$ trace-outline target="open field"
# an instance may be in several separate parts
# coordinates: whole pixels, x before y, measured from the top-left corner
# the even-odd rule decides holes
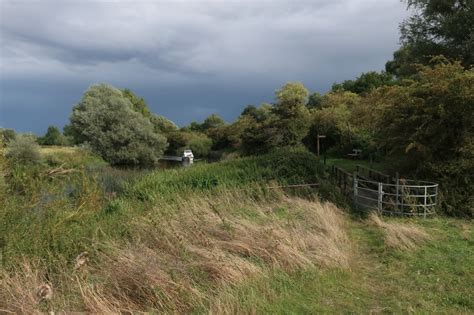
[[[325,200],[342,198],[335,187],[330,185],[323,168],[310,153],[300,151],[278,152],[266,155],[198,165],[185,169],[146,171],[113,169],[85,150],[70,153],[60,149],[45,156],[45,164],[35,169],[15,169],[9,178],[10,194],[2,196],[4,202],[0,212],[2,239],[2,268],[0,272],[0,310],[22,313],[38,311],[85,311],[103,313],[123,311],[150,311],[170,313],[257,313],[366,312],[473,313],[474,255],[474,226],[471,221],[440,217],[425,219],[380,218],[354,214]],[[265,188],[270,185],[304,183],[321,183],[319,189],[283,190]],[[51,297],[42,299],[37,296],[40,287],[52,290]],[[67,172],[51,172],[59,167]]]

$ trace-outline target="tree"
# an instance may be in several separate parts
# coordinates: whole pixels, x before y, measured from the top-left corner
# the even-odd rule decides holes
[[[46,133],[43,137],[38,138],[38,143],[42,145],[65,145],[67,144],[67,140],[65,136],[63,136],[58,128],[54,126],[49,126]]]
[[[134,106],[128,97],[124,96],[123,92],[109,85],[101,84],[92,86],[86,91],[81,100],[73,109],[70,119],[70,134],[89,143],[93,151],[99,154],[105,160],[112,164],[155,165],[162,154],[167,145],[166,139],[160,134],[156,133],[150,120],[140,112],[134,111]]]
[[[257,122],[262,122],[266,120],[272,115],[272,111],[273,107],[272,105],[267,103],[263,103],[258,108],[253,105],[248,105],[242,112],[240,116],[241,117],[249,117],[253,119]]]
[[[152,115],[144,99],[134,94],[131,90],[127,89],[123,89],[122,92],[123,96],[127,98],[131,102],[133,110],[141,114],[146,117],[150,117]]]
[[[216,114],[212,114],[206,118],[201,126],[204,131],[213,128],[218,128],[223,126],[226,124],[224,120],[219,116]]]
[[[166,152],[171,155],[181,155],[185,149],[191,149],[196,157],[207,157],[210,151],[212,144],[212,140],[204,134],[196,132],[188,131],[175,131],[168,134],[169,147]]]
[[[402,171],[439,182],[447,201],[444,205],[446,212],[473,216],[474,202],[473,192],[474,188],[474,126],[474,70],[465,70],[460,62],[450,62],[443,58],[436,58],[433,66],[421,66],[415,79],[403,86],[391,87],[377,92],[379,108],[375,110],[379,113],[375,125],[379,145],[383,148],[393,157],[397,157],[398,167]]]
[[[273,109],[276,116],[275,124],[271,127],[277,128],[282,140],[278,145],[283,146],[291,146],[300,144],[303,137],[307,134],[309,126],[310,116],[309,112],[306,106],[308,99],[309,91],[300,83],[291,82],[286,84],[280,89],[276,91],[277,102]]]
[[[178,130],[178,127],[170,120],[162,116],[153,114],[150,116],[150,120],[154,128],[155,132],[163,134],[166,134]]]
[[[306,105],[309,109],[320,109],[321,107],[322,95],[319,93],[315,92],[310,95],[308,101]]]
[[[284,142],[283,136],[280,131],[275,125],[274,121],[270,119],[259,123],[253,120],[247,126],[242,132],[241,139],[241,149],[244,154],[259,154],[266,153],[277,147],[282,145]]]
[[[408,65],[415,63],[428,64],[432,56],[443,55],[449,59],[460,60],[463,66],[468,70],[474,63],[474,1],[470,0],[406,0],[408,7],[414,9],[415,13],[403,22],[400,27],[402,46],[399,51],[395,52],[393,60],[388,62],[386,66],[386,70],[398,76],[404,76],[414,74],[416,69]]]
[[[277,109],[285,111],[288,111],[295,107],[299,106],[303,106],[307,104],[308,98],[309,93],[302,83],[298,82],[289,82],[275,92],[277,100]]]
[[[345,91],[337,91],[328,93],[322,97],[321,104],[321,109],[312,113],[312,121],[309,133],[304,142],[310,149],[314,149],[314,145],[318,135],[325,135],[323,151],[331,148],[338,151],[342,154],[346,151],[350,151],[353,147],[361,148],[358,137],[358,128],[351,120],[352,112],[357,106],[361,100],[360,96],[354,93]]]
[[[387,85],[391,85],[395,83],[392,74],[385,72],[380,72],[370,71],[372,72],[363,73],[357,78],[354,80],[346,80],[341,83],[335,83],[332,87],[332,91],[337,91],[342,90],[352,92],[358,94],[366,94],[375,89],[379,87]]]

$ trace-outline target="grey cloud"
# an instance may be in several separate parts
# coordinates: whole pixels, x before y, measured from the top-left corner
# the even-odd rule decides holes
[[[2,0],[0,4],[1,61],[0,65],[2,88],[1,109],[14,107],[20,104],[33,108],[37,105],[25,99],[13,104],[11,95],[18,92],[11,83],[38,80],[63,83],[66,87],[86,87],[91,83],[104,81],[141,90],[155,100],[167,90],[193,89],[188,99],[199,97],[205,100],[192,112],[201,117],[203,113],[215,110],[224,115],[236,114],[237,102],[246,101],[245,94],[259,98],[252,103],[266,100],[259,91],[266,91],[267,101],[272,101],[272,90],[289,80],[301,80],[312,90],[324,91],[335,81],[351,78],[363,71],[382,69],[384,64],[398,44],[398,24],[406,14],[404,5],[397,0],[351,0],[293,1],[287,0],[265,1],[248,0],[234,1],[81,1],[73,0],[51,1],[18,1]],[[171,109],[185,102],[183,94],[175,101],[170,95],[165,97]],[[207,97],[204,93],[214,93],[217,98]],[[47,83],[41,95],[48,95]],[[78,90],[74,99],[79,97],[83,90]],[[57,102],[62,102],[67,98],[57,98]],[[175,121],[178,114],[170,114]],[[220,104],[227,98],[229,104]]]

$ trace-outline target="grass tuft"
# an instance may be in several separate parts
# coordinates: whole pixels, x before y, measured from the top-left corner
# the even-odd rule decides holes
[[[387,222],[383,221],[379,215],[372,213],[369,217],[369,221],[376,226],[383,229],[385,243],[388,247],[398,249],[407,250],[411,250],[416,248],[420,244],[431,238],[424,230],[421,229],[421,228],[409,223]]]

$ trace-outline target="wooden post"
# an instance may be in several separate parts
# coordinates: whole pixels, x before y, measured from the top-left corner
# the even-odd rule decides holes
[[[324,138],[327,136],[325,135],[320,135],[318,132],[317,137],[317,155],[319,158],[320,154],[320,139]]]
[[[319,158],[320,154],[320,141],[319,134],[317,134],[317,155]]]

